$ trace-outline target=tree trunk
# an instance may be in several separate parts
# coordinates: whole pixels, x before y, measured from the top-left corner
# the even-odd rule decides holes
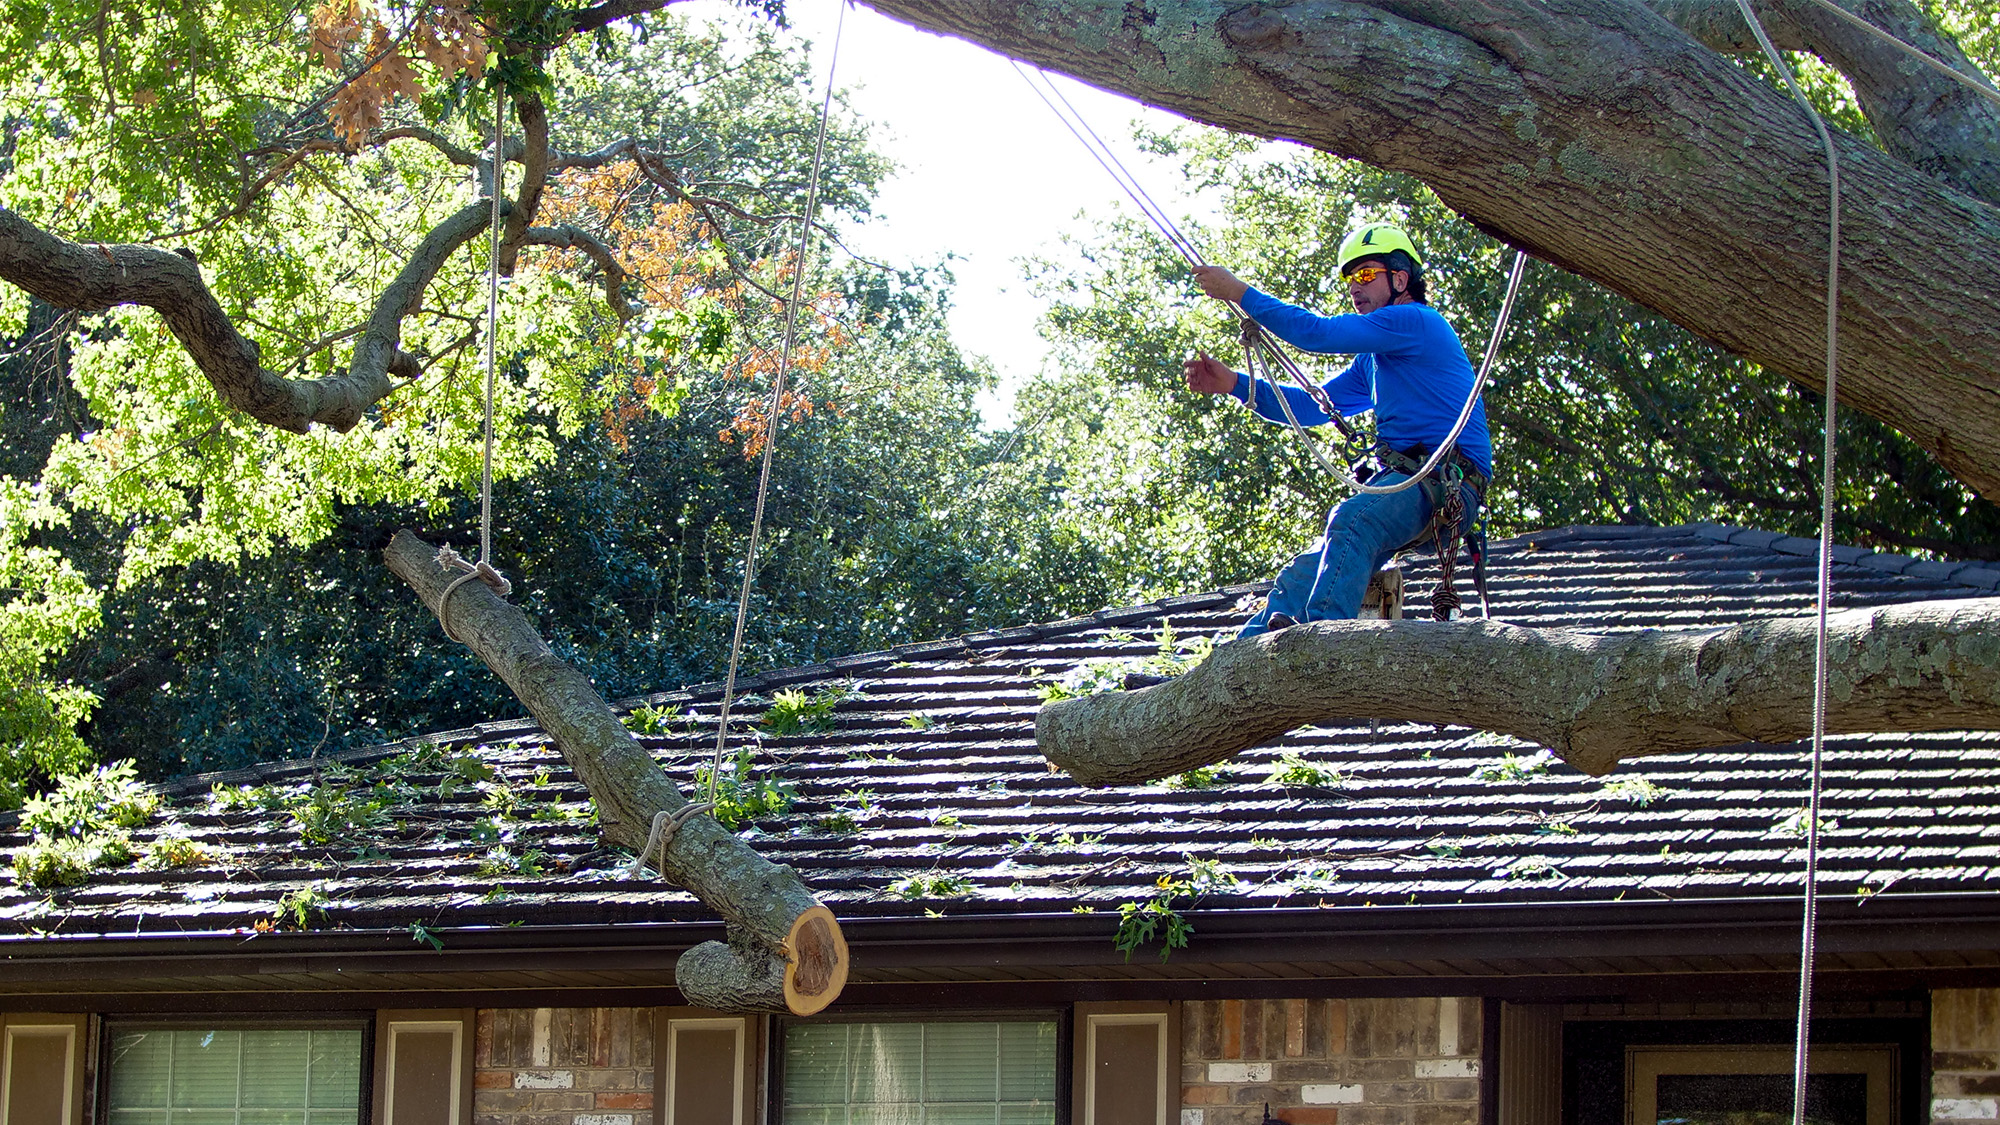
[[[1655,631],[1600,636],[1566,629],[1528,629],[1485,620],[1316,622],[1221,645],[1206,662],[1172,682],[1136,692],[1113,692],[1048,704],[1037,717],[1037,740],[1042,753],[1085,785],[1133,784],[1218,762],[1301,725],[1365,717],[1466,726],[1515,736],[1552,749],[1577,770],[1600,776],[1628,757],[1809,737],[1813,694],[1814,619],[1759,621],[1705,633]],[[2000,729],[2000,599],[1971,599],[1845,611],[1829,616],[1828,733]]]
[[[1210,124],[1257,136],[1281,137],[1419,177],[1477,226],[1541,258],[1599,282],[1710,340],[1815,390],[1823,386],[1826,171],[1816,133],[1792,101],[1632,0],[1380,0],[1375,4],[1317,0],[1265,5],[1209,0],[867,0],[871,7],[921,27],[958,36]],[[1840,400],[1899,429],[1984,496],[2000,493],[2000,209],[1851,137],[1839,138],[1845,195]]]
[[[837,921],[812,895],[791,868],[769,862],[708,816],[695,816],[681,824],[666,848],[661,875],[687,889],[730,923],[730,943],[707,942],[683,955],[675,979],[689,1003],[724,1010],[786,1012],[804,1016],[820,1010],[837,998],[847,977],[847,949]],[[547,733],[594,798],[605,837],[636,852],[644,849],[655,813],[682,811],[689,803],[583,675],[554,655],[521,611],[475,580],[458,586],[448,608],[451,630],[505,682]],[[384,553],[388,568],[412,586],[432,613],[457,573],[438,564],[437,550],[406,530],[397,533]]]

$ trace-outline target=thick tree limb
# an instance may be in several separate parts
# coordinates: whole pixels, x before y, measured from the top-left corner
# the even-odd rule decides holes
[[[1791,100],[1682,33],[1637,0],[1382,0],[1375,4],[1322,0],[1264,6],[1217,0],[869,0],[870,6],[924,28],[955,35],[1212,124],[1257,136],[1282,137],[1419,177],[1479,226],[1539,257],[1602,283],[1728,349],[1814,389],[1823,381],[1825,172],[1816,135]],[[1983,495],[2000,493],[2000,209],[1850,137],[1839,145],[1849,201],[1843,248],[1842,401],[1898,428]],[[1937,265],[1950,262],[1951,281],[1941,285]]]
[[[789,868],[771,863],[707,816],[694,816],[680,826],[666,847],[662,875],[690,891],[730,923],[732,941],[696,946],[677,967],[677,982],[691,1003],[726,1010],[791,1012],[802,1016],[820,1010],[840,994],[847,976],[847,949],[838,924]],[[655,813],[683,811],[690,803],[626,729],[586,677],[554,655],[521,612],[475,580],[457,588],[448,607],[453,632],[502,679],[548,734],[595,799],[604,837],[635,851],[644,849]],[[439,566],[436,549],[407,531],[399,531],[384,552],[388,568],[413,587],[431,612],[457,573]]]
[[[499,269],[503,275],[511,277],[515,272],[519,252],[529,226],[538,213],[549,172],[548,120],[545,107],[538,95],[531,92],[515,97],[518,119],[523,128],[524,146],[522,157],[524,177],[507,219],[499,249]]]
[[[1810,736],[1815,621],[1805,618],[1756,622],[1709,632],[1648,631],[1611,635],[1518,627],[1484,620],[1319,622],[1223,644],[1206,662],[1167,685],[1050,703],[1037,718],[1037,741],[1044,755],[1087,785],[1134,784],[1220,761],[1301,725],[1365,717],[1477,727],[1549,747],[1575,768],[1599,776],[1627,758],[1751,742],[1783,742]],[[1845,611],[1830,616],[1827,730],[1834,734],[2000,728],[2000,599],[1974,599]]]
[[[668,5],[673,0],[606,0],[602,3],[578,9],[573,16],[572,29],[577,34],[592,32],[603,28],[616,21],[650,13]]]
[[[313,379],[288,379],[262,368],[259,347],[236,329],[189,257],[150,246],[79,244],[48,233],[9,209],[0,206],[0,277],[57,307],[92,311],[136,303],[156,309],[195,363],[226,402],[266,424],[302,434],[317,422],[345,432],[359,422],[367,408],[393,390],[390,374],[412,377],[420,368],[416,360],[399,349],[401,318],[419,307],[425,289],[451,253],[486,226],[487,205],[474,204],[446,219],[428,235],[377,301],[345,375]]]

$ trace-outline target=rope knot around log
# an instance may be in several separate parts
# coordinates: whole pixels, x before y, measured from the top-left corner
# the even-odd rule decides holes
[[[475,564],[445,544],[436,551],[435,560],[441,570],[462,572],[444,589],[438,600],[437,612],[442,629],[448,638],[462,644],[466,642],[452,629],[448,615],[448,608],[453,594],[465,583],[475,578],[485,583],[498,597],[505,598],[511,594],[511,583],[483,558]]]
[[[655,872],[664,876],[666,851],[680,828],[685,822],[714,808],[712,801],[691,802],[676,811],[660,810],[653,816],[647,841],[628,866],[628,870],[635,873],[649,864]]]

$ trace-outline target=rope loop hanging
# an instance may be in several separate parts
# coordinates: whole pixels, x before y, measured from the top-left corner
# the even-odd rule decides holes
[[[512,585],[491,563],[492,491],[492,470],[494,439],[494,402],[496,389],[499,270],[503,187],[505,172],[504,139],[505,89],[496,87],[490,190],[489,243],[484,359],[483,430],[479,552],[477,561],[468,560],[445,544],[434,556],[440,569],[461,571],[439,596],[437,612],[442,630],[452,642],[465,643],[452,626],[447,612],[453,595],[462,585],[476,578],[485,583],[499,598],[510,596]]]

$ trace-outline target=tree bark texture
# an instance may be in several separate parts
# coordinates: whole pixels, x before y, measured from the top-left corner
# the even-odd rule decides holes
[[[1206,662],[1167,685],[1052,702],[1037,717],[1037,741],[1042,753],[1085,785],[1134,784],[1218,762],[1302,725],[1371,718],[1459,725],[1508,734],[1551,749],[1579,771],[1601,776],[1626,758],[1754,742],[1783,742],[1810,736],[1813,692],[1814,619],[1765,620],[1708,632],[1644,631],[1606,636],[1562,629],[1529,629],[1485,620],[1315,622],[1221,645]],[[1971,599],[1845,611],[1829,616],[1828,733],[2000,729],[2000,599]]]
[[[1482,229],[1545,260],[1597,281],[1724,347],[1810,388],[1823,388],[1827,177],[1816,133],[1798,106],[1635,0],[1315,0],[1263,5],[1226,0],[866,0],[872,8],[920,27],[956,36],[1208,123],[1255,136],[1282,138],[1417,176]],[[1982,495],[2000,498],[2000,207],[1853,138],[1838,137],[1844,190],[1840,400],[1902,430]]]
[[[344,432],[358,423],[367,409],[394,389],[389,375],[411,378],[420,372],[416,358],[399,350],[401,320],[420,304],[426,287],[451,254],[486,227],[491,204],[483,202],[462,209],[431,231],[375,304],[346,374],[316,379],[289,379],[262,368],[259,346],[239,333],[210,291],[193,259],[148,245],[78,244],[48,233],[6,207],[0,207],[0,277],[57,307],[95,311],[132,303],[154,308],[225,402],[268,425],[303,434],[316,422]]]
[[[662,876],[689,890],[730,924],[730,943],[707,942],[684,955],[675,979],[691,1004],[735,1011],[815,1013],[839,995],[847,975],[847,950],[838,924],[789,867],[771,863],[708,816],[694,816],[680,825],[665,850]],[[681,811],[690,803],[625,727],[585,676],[554,655],[521,611],[475,580],[459,586],[447,607],[453,632],[505,682],[552,739],[595,800],[604,837],[637,852],[645,847],[655,813]],[[399,531],[384,552],[388,568],[413,587],[434,614],[444,590],[458,574],[438,564],[437,550],[408,531]]]

